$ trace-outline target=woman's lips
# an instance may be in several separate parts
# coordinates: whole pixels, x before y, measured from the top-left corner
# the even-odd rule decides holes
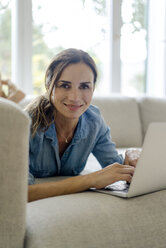
[[[68,104],[64,104],[68,109],[72,111],[76,111],[82,107],[84,105],[76,105]]]

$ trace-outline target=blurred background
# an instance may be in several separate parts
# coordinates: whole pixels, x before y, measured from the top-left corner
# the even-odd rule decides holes
[[[144,95],[144,94],[153,96],[162,97],[166,95],[166,1],[164,0],[59,0],[0,0],[0,71],[4,79],[12,78],[12,81],[27,93],[37,95],[44,92],[44,76],[47,67],[54,55],[62,50],[70,47],[82,49],[90,53],[96,62],[99,72],[99,76],[95,93],[96,96],[107,96],[113,93],[131,96]]]

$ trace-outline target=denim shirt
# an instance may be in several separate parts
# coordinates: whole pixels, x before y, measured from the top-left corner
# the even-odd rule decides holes
[[[29,164],[29,184],[33,184],[35,180],[35,177],[38,178],[56,176],[75,176],[79,174],[84,168],[86,164],[89,154],[92,153],[96,157],[100,164],[103,168],[115,162],[123,164],[123,157],[116,152],[115,145],[111,139],[110,133],[110,129],[105,123],[102,117],[98,108],[92,105],[81,115],[73,138],[71,142],[60,159],[59,153],[58,142],[55,125],[56,124],[52,123],[46,132],[38,131],[34,137],[30,139]]]

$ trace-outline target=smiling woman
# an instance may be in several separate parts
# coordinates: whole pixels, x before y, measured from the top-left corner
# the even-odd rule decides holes
[[[34,135],[38,128],[46,130],[58,114],[58,118],[61,112],[66,111],[66,107],[73,109],[78,105],[84,105],[84,112],[88,107],[92,97],[97,77],[97,71],[96,66],[92,58],[87,53],[80,50],[74,49],[66,49],[57,55],[51,62],[47,69],[45,79],[45,86],[48,94],[43,95],[35,100],[35,106],[33,103],[28,107],[28,111],[32,117],[32,134]],[[77,114],[77,120],[82,113],[79,114],[75,113]],[[80,94],[86,99],[81,99]],[[68,117],[71,117],[69,112],[67,112]],[[88,100],[88,105],[85,109],[86,103]],[[90,87],[87,89],[87,85]]]
[[[56,109],[56,119],[60,120],[61,119],[66,118],[70,119],[70,120],[74,118],[74,122],[78,122],[78,119],[82,113],[86,111],[86,110],[89,106],[92,99],[94,88],[94,77],[93,72],[90,67],[85,64],[81,62],[82,63],[72,64],[65,68],[60,78],[54,88],[52,95],[52,102],[54,106]]]
[[[134,171],[135,161],[133,161],[126,155],[125,161],[127,165],[123,165],[124,159],[117,152],[110,136],[110,130],[105,123],[97,107],[90,105],[95,87],[97,76],[97,71],[95,63],[88,53],[77,49],[67,49],[58,54],[52,61],[48,67],[45,78],[46,94],[39,97],[26,108],[32,119],[29,158],[29,184],[34,184],[29,186],[29,201],[35,200],[58,195],[80,192],[92,187],[97,188],[102,188],[110,184],[119,180],[125,180],[130,182]],[[100,163],[103,169],[99,171],[86,175],[79,176],[80,172],[84,169],[88,157],[91,151]],[[50,177],[55,175],[76,176],[59,182],[53,182],[35,185],[35,177]]]

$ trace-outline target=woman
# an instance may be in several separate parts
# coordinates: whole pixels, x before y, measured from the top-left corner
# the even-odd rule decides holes
[[[95,87],[97,76],[96,66],[92,58],[86,52],[75,49],[67,49],[57,55],[50,64],[46,72],[45,80],[46,94],[38,98],[26,108],[32,119],[30,144],[29,187],[28,189],[29,201],[45,198],[53,196],[67,194],[84,191],[90,188],[102,188],[117,181],[122,180],[131,181],[134,171],[134,167],[136,163],[136,159],[132,160],[132,154],[126,155],[125,160],[116,152],[114,143],[111,140],[110,131],[103,120],[97,107],[90,105]],[[88,157],[91,151],[100,163],[103,169],[99,171],[91,173],[87,175],[79,175],[84,168]],[[34,177],[47,177],[56,175],[75,176],[61,181],[38,184],[34,184]]]

